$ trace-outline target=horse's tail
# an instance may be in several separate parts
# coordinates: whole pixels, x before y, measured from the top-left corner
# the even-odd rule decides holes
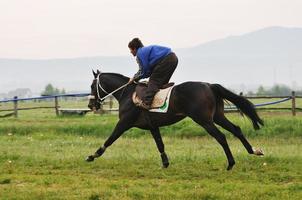
[[[210,86],[214,93],[218,98],[226,99],[233,103],[235,106],[249,118],[250,118],[253,124],[253,126],[255,129],[259,129],[261,124],[262,126],[264,125],[263,121],[258,115],[255,109],[253,104],[250,101],[243,97],[235,94],[222,86],[218,84],[211,84]]]

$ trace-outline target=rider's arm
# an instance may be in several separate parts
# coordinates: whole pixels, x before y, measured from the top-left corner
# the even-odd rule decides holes
[[[140,58],[136,58],[137,62],[139,66],[139,68],[138,72],[134,75],[132,79],[135,81],[139,81],[143,76],[144,74],[142,65],[139,59]]]

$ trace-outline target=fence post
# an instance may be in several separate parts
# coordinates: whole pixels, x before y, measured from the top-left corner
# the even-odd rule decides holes
[[[14,96],[14,117],[17,118],[18,116],[18,97],[16,96]]]
[[[292,115],[295,116],[296,116],[296,102],[295,95],[295,91],[292,91],[292,98],[291,96],[292,100]]]
[[[56,116],[59,116],[59,109],[58,98],[59,97],[55,96],[55,108]]]

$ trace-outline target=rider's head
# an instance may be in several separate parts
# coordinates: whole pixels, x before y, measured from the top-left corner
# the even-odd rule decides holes
[[[135,56],[136,56],[137,50],[138,49],[144,46],[140,39],[139,38],[135,38],[133,39],[129,42],[128,46],[132,55]]]

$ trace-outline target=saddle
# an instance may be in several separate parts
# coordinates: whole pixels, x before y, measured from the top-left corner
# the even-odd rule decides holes
[[[156,93],[154,97],[151,105],[151,109],[161,108],[165,103],[168,95],[170,91],[174,85],[174,83],[168,83],[164,85],[163,85],[157,93]],[[138,106],[140,106],[142,102],[142,98],[148,85],[148,83],[146,82],[139,82],[136,87],[135,91],[132,96],[133,103]]]

